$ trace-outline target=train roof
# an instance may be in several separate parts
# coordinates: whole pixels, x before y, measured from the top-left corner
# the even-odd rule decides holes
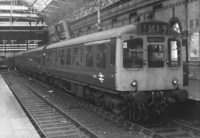
[[[14,54],[16,55],[14,56],[18,56],[23,55],[23,53],[26,51],[22,51]]]
[[[29,53],[38,51],[42,51],[44,48],[49,49],[51,49],[61,47],[73,45],[84,43],[87,43],[102,40],[114,38],[118,38],[119,37],[123,34],[137,33],[138,25],[138,24],[142,24],[140,23],[135,23],[137,24],[132,24],[116,28],[91,34],[82,36],[68,40],[66,40],[59,42],[44,46],[38,48],[32,49],[25,51],[17,53],[15,54],[18,55],[25,53]],[[181,36],[180,34],[175,31],[171,29],[170,32],[171,35],[180,36]],[[148,23],[152,23],[150,22],[156,23],[154,22],[161,23],[166,23],[162,21],[145,21],[143,23],[147,22]]]
[[[42,51],[44,47],[45,47],[47,46],[42,46],[37,48],[36,48],[25,51],[25,54],[33,52]]]
[[[108,30],[95,33],[79,37],[68,40],[67,40],[60,42],[52,44],[46,47],[48,48],[45,49],[48,49],[60,47],[71,45],[74,45],[84,43],[92,42],[94,41],[107,39],[120,37],[122,34],[135,33],[136,33],[137,29],[136,30],[136,25],[132,25],[134,24],[130,25],[129,25],[121,27]]]

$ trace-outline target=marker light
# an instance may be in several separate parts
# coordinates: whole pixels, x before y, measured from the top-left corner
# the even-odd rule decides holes
[[[136,80],[133,80],[131,84],[132,86],[136,87],[138,83],[137,82]]]
[[[175,78],[172,82],[174,86],[175,85],[178,84],[178,80],[176,79]]]

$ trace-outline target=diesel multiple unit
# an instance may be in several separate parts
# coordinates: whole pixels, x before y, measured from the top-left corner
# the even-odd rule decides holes
[[[95,33],[63,41],[34,49],[29,50],[15,54],[15,67],[20,71],[49,84],[56,87],[59,87],[77,96],[94,102],[99,106],[131,119],[138,120],[142,115],[144,119],[147,119],[150,112],[155,112],[159,113],[164,110],[170,103],[177,102],[184,102],[188,97],[188,92],[182,88],[183,86],[183,67],[181,54],[182,50],[182,40],[179,33],[171,29],[168,23],[157,21],[146,21],[139,23],[125,26]]]

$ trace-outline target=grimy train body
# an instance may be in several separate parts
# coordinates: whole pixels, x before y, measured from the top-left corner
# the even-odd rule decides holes
[[[124,117],[128,117],[131,119],[138,120],[142,114],[144,119],[148,119],[148,112],[155,112],[160,113],[166,106],[175,101],[182,102],[188,99],[188,92],[182,88],[183,86],[183,67],[181,53],[182,49],[181,44],[181,38],[180,34],[170,28],[169,24],[161,21],[147,21],[139,23],[125,26],[79,37],[64,41],[33,49],[15,54],[15,66],[18,70],[52,85],[59,87],[79,97],[93,101],[98,105]]]

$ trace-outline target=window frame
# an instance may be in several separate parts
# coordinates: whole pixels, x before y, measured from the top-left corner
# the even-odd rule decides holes
[[[107,47],[107,43],[102,43],[97,45],[96,46],[96,50],[97,48],[96,53],[96,67],[99,69],[106,69],[106,65],[107,53],[108,48]],[[100,57],[100,53],[102,56],[103,57]]]
[[[112,40],[108,43],[108,49],[110,46],[110,54],[109,52],[110,56],[110,60],[109,63],[111,66],[115,66],[116,64],[116,41],[118,40],[114,39],[110,39]]]
[[[61,51],[60,59],[60,65],[65,65],[65,49],[63,48],[59,50]]]
[[[95,56],[94,55],[95,45],[89,45],[85,46],[85,67],[89,68],[93,68],[94,66],[94,58]],[[91,54],[91,57],[89,58],[86,57],[90,54]],[[93,64],[90,66],[88,66],[90,62],[91,63]],[[92,61],[87,61],[90,60],[91,60],[92,58]]]
[[[123,55],[122,64],[123,68],[128,69],[142,69],[144,66],[144,59],[145,61],[144,54],[144,46],[145,42],[143,38],[141,37],[137,37],[139,38],[135,38],[124,40],[122,43],[122,49]],[[125,47],[126,47],[124,43],[131,40],[133,40],[131,41],[135,40],[138,39],[137,41],[141,41],[142,42],[142,46],[138,52],[137,48],[134,48],[134,51],[133,49],[133,47],[131,51],[128,51],[129,55],[129,57],[131,53],[131,58],[126,57],[124,56],[128,53],[124,53],[127,51],[125,51]],[[126,60],[130,60],[132,63],[133,65],[133,63],[136,64],[132,67],[128,67],[129,65],[126,67],[125,68],[125,63],[126,63],[130,62]],[[137,60],[133,59],[135,60],[133,60],[132,57],[135,56],[137,59]],[[129,50],[131,49],[128,48],[128,44],[126,49]],[[140,61],[138,59],[139,59],[143,62],[141,64]],[[132,53],[135,53],[133,56]],[[141,59],[138,57],[142,57]],[[137,46],[133,46],[135,47]],[[137,66],[139,67],[136,67]]]
[[[167,53],[168,56],[167,61],[167,66],[170,68],[177,68],[181,67],[181,42],[180,41],[175,39],[169,38],[167,44],[167,50],[168,48]],[[178,62],[177,60],[178,64],[177,66],[171,66],[170,62],[171,64],[171,57],[170,59],[171,55],[170,44],[171,39],[173,41],[177,41],[179,45],[178,56]]]
[[[72,49],[71,48],[67,48],[66,51],[66,59],[65,64],[67,65],[71,65],[72,61],[71,63],[72,55],[72,51],[71,53]],[[69,52],[68,53],[68,51],[69,51]]]
[[[163,43],[150,43],[152,44],[148,43],[147,48],[147,64],[148,68],[159,69],[160,68],[164,68],[165,66],[165,44]],[[150,60],[149,55],[149,46],[152,45],[159,45],[163,46],[162,50],[163,49],[162,53],[163,55],[163,59],[162,62],[163,60],[162,64],[164,65],[160,66],[153,66],[151,65],[150,67],[150,63],[149,60],[150,62],[149,58]],[[156,62],[155,61],[159,62],[157,61],[159,60],[155,60],[154,63],[155,65]],[[159,53],[161,53],[160,50]],[[158,53],[157,51],[156,53]]]
[[[80,61],[79,62],[80,58],[80,48],[78,47],[73,47],[72,50],[72,64],[70,64],[74,66],[78,66],[78,65]],[[76,50],[78,51],[75,51]]]

